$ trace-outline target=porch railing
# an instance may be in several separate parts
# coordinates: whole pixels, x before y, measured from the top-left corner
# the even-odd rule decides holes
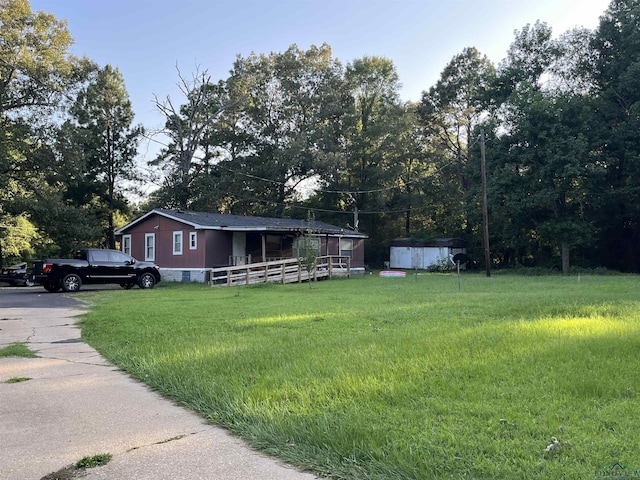
[[[326,278],[332,278],[336,276],[351,276],[350,256],[322,256],[317,258],[316,265],[311,274],[302,266],[299,260],[295,258],[233,266],[215,268],[210,270],[210,286],[224,286],[245,285],[270,282],[277,283],[293,283]]]

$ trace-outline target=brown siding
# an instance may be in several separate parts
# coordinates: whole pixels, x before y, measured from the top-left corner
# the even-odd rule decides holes
[[[351,262],[351,267],[364,267],[364,239],[358,238],[352,238],[353,242],[353,248]],[[323,255],[340,255],[340,237],[322,237],[322,250]],[[341,238],[350,238],[352,237],[345,236]]]
[[[224,231],[207,230],[202,232],[204,235],[204,239],[203,243],[206,243],[206,256],[205,267],[210,268],[229,265],[229,258],[232,254],[233,249],[232,245],[233,239],[233,233]]]
[[[191,227],[182,223],[157,215],[153,215],[128,229],[125,234],[131,234],[131,242],[132,256],[140,260],[145,260],[145,234],[155,234],[155,263],[161,267],[168,268],[205,268],[205,249],[206,243],[204,231],[197,231],[197,249],[189,250],[189,233],[196,231]],[[182,255],[173,255],[173,233],[179,231],[183,233],[182,243],[183,241]]]
[[[353,256],[351,262],[352,267],[365,267],[364,254],[364,239],[354,239]]]

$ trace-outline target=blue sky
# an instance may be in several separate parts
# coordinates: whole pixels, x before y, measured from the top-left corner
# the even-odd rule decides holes
[[[32,9],[45,11],[65,20],[75,41],[73,52],[80,56],[85,55],[101,65],[112,64],[122,72],[136,115],[136,122],[150,129],[160,127],[162,118],[153,105],[154,94],[162,99],[169,95],[177,103],[182,103],[176,85],[178,79],[176,64],[188,79],[197,67],[208,70],[214,80],[225,79],[237,54],[281,52],[294,43],[303,49],[326,43],[332,47],[334,56],[344,64],[367,55],[381,55],[393,61],[399,73],[403,100],[419,101],[421,92],[434,85],[446,64],[466,47],[475,47],[496,63],[503,59],[512,40],[514,31],[538,20],[548,22],[556,35],[577,26],[596,29],[599,17],[609,5],[609,0],[234,0],[31,0]]]

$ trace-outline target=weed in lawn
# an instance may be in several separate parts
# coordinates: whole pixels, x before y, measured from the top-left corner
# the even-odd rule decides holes
[[[242,303],[227,290],[191,287],[156,289],[134,299],[119,292],[95,293],[96,308],[83,324],[83,337],[114,362],[160,391],[243,436],[254,445],[298,465],[341,478],[576,478],[585,478],[614,458],[636,459],[635,445],[640,444],[640,405],[633,401],[640,384],[636,373],[640,367],[640,307],[637,276],[624,276],[568,278],[464,275],[465,289],[458,293],[455,276],[438,274],[389,282],[373,276],[342,281],[319,282],[313,290],[298,285],[239,287]]]
[[[84,476],[84,470],[105,465],[112,459],[112,454],[98,454],[96,455],[84,457],[72,465],[67,466],[42,478],[41,480],[75,480]]]
[[[33,358],[37,357],[37,354],[29,349],[25,344],[21,343],[16,343],[0,349],[0,358],[5,357],[20,357]]]
[[[19,383],[27,381],[32,379],[29,377],[13,377],[8,379],[3,383],[10,383],[8,384],[15,383]]]
[[[93,468],[105,465],[112,459],[112,455],[107,453],[108,454],[98,454],[84,457],[74,464],[75,469],[84,469]]]

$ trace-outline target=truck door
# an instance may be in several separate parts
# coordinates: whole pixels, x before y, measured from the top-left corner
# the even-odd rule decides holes
[[[126,281],[136,276],[134,261],[130,256],[119,251],[110,250],[108,251],[112,278],[116,278],[120,281]]]
[[[89,265],[88,277],[94,280],[100,281],[102,279],[108,280],[110,278],[111,272],[108,252],[104,250],[91,250],[87,252],[87,258]]]

